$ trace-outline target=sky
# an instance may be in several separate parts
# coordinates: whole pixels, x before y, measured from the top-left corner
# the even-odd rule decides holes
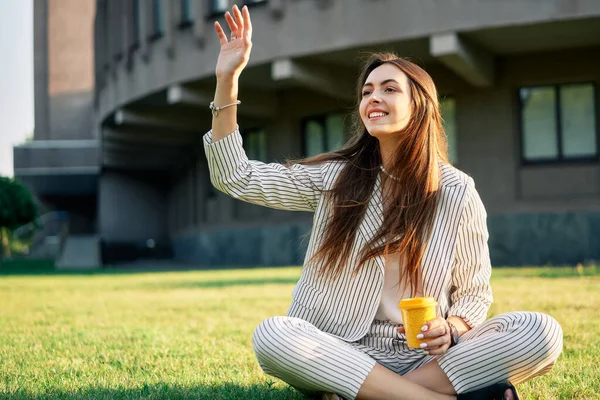
[[[26,138],[33,136],[34,123],[33,88],[33,0],[0,0],[0,176],[13,176],[13,145],[25,142]]]

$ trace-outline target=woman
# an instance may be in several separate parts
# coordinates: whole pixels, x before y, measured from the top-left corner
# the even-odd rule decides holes
[[[253,337],[255,353],[263,371],[281,379],[311,397],[377,399],[517,398],[515,384],[549,371],[562,350],[562,332],[557,322],[545,314],[525,312],[503,314],[484,321],[492,299],[489,281],[491,270],[487,242],[486,213],[471,178],[449,165],[435,86],[428,74],[414,64],[388,54],[375,55],[366,65],[359,82],[356,133],[343,149],[290,165],[266,164],[246,159],[236,122],[238,79],[250,56],[252,27],[248,10],[235,8],[225,16],[232,35],[229,41],[219,23],[214,24],[222,48],[216,65],[217,85],[213,105],[213,129],[203,137],[213,186],[238,199],[275,208],[315,212],[312,232],[301,277],[295,287],[287,316],[268,318],[257,327]],[[396,305],[401,298],[428,296],[436,298],[438,318],[428,322],[420,334],[428,342],[423,349],[409,349]]]

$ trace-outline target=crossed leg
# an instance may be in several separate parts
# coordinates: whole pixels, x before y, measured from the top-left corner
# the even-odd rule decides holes
[[[445,354],[407,373],[402,376],[377,363],[376,359],[358,350],[351,345],[321,331],[312,325],[298,318],[282,317],[269,318],[258,326],[253,337],[254,348],[259,363],[265,372],[279,378],[306,393],[332,392],[341,394],[344,398],[375,399],[452,399],[456,395],[509,379],[515,384],[549,371],[560,353],[562,346],[562,332],[557,322],[547,315],[536,313],[510,313],[497,316],[463,335],[460,343]]]

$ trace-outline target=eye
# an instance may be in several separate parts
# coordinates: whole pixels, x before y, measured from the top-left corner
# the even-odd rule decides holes
[[[362,96],[365,97],[363,96],[368,96],[371,92],[370,90],[366,90],[362,92]]]
[[[387,92],[397,92],[397,90],[393,87],[389,87],[384,90]]]

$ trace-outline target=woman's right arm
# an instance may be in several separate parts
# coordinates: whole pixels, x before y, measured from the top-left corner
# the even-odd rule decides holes
[[[296,165],[289,168],[280,164],[269,164],[248,160],[242,145],[242,140],[237,125],[237,106],[234,105],[223,109],[213,116],[212,130],[204,136],[204,145],[210,171],[211,182],[219,190],[241,200],[274,208],[290,210],[311,211],[315,209],[323,187],[324,166],[316,165],[312,166]],[[227,11],[225,17],[231,33],[230,41],[219,23],[215,21],[215,29],[220,41],[221,48],[216,67],[217,82],[214,103],[218,108],[238,101],[238,83],[241,73],[249,60],[252,44],[251,40],[252,28],[249,12],[245,5],[241,12],[235,5],[232,9],[233,16]]]

